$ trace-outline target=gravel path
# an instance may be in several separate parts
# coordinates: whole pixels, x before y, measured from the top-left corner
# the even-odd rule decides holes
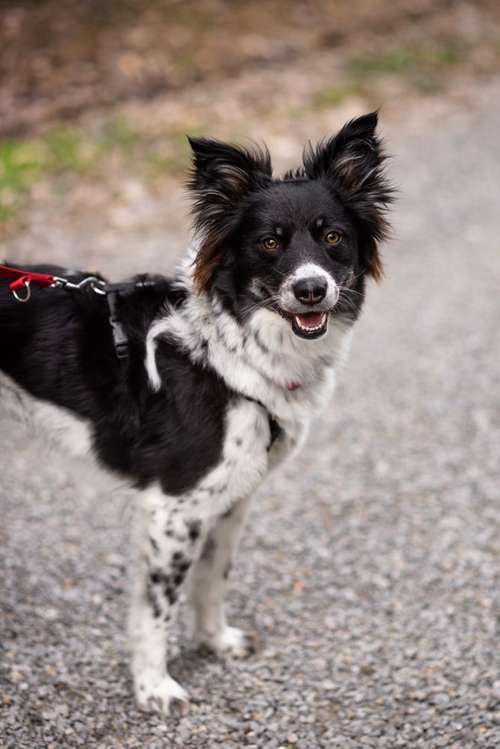
[[[53,456],[41,437],[3,423],[0,435],[2,479],[0,490],[0,748],[13,749],[56,747],[207,747],[275,749],[418,747],[463,749],[500,747],[500,603],[498,597],[500,570],[499,452],[500,448],[500,255],[496,244],[500,233],[499,184],[500,83],[479,87],[466,106],[450,104],[422,119],[413,112],[385,126],[402,195],[397,207],[396,238],[386,250],[388,275],[382,287],[373,288],[336,401],[317,429],[302,457],[259,493],[233,578],[230,606],[235,623],[263,632],[265,651],[248,662],[224,662],[198,655],[184,634],[186,617],[175,638],[178,653],[171,672],[190,690],[196,703],[190,716],[176,723],[142,715],[134,707],[126,663],[124,629],[126,607],[129,503],[118,491],[110,492],[79,463]],[[44,236],[31,228],[12,242],[7,254],[16,258],[70,256],[71,246],[84,247],[84,239],[68,231],[50,234],[58,219],[45,221]],[[101,263],[107,270],[170,264],[159,234],[144,239],[145,255],[122,259],[110,238]],[[89,225],[86,239],[99,236]],[[160,205],[147,208],[156,216]]]

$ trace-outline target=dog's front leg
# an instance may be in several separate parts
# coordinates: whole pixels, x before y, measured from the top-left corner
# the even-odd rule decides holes
[[[224,606],[224,600],[231,563],[236,544],[245,519],[249,501],[249,497],[241,500],[231,509],[220,517],[207,536],[199,558],[195,563],[192,571],[191,588],[191,596],[195,617],[195,638],[215,652],[222,654],[226,653],[239,657],[244,657],[255,651],[255,638],[237,628],[229,626],[226,621]]]
[[[181,587],[201,543],[202,523],[194,511],[189,497],[167,497],[158,490],[148,490],[139,496],[138,525],[139,572],[134,585],[129,624],[130,641],[132,653],[132,671],[137,702],[142,709],[159,711],[164,714],[185,714],[189,708],[188,696],[184,689],[169,675],[167,667],[167,634],[169,626],[175,617]]]

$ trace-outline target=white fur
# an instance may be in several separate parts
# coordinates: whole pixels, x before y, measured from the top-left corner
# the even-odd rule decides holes
[[[0,371],[0,422],[4,423],[8,420],[14,423],[23,423],[34,435],[42,433],[44,438],[48,439],[49,445],[56,444],[61,446],[73,456],[82,457],[90,454],[91,448],[91,432],[87,423],[67,410],[45,401],[35,398],[20,387],[10,378]]]
[[[155,360],[157,339],[163,335],[175,340],[193,361],[214,368],[229,387],[243,396],[228,410],[222,460],[195,487],[180,498],[168,498],[156,489],[147,492],[142,503],[142,572],[135,590],[131,616],[132,667],[137,698],[141,706],[167,712],[188,700],[167,672],[166,628],[174,605],[160,594],[152,608],[145,586],[153,565],[170,572],[176,552],[195,564],[192,576],[191,597],[195,612],[195,637],[216,651],[241,656],[250,650],[251,642],[246,634],[227,624],[224,611],[225,574],[247,511],[250,495],[268,472],[305,439],[312,414],[325,406],[334,389],[336,369],[346,357],[351,339],[350,324],[334,320],[324,338],[306,341],[295,336],[288,322],[272,311],[260,308],[242,327],[214,298],[193,292],[190,269],[187,264],[182,278],[189,292],[187,300],[180,308],[166,310],[166,315],[154,322],[147,336],[146,368],[152,387],[156,390],[162,385]],[[270,450],[269,414],[278,421],[283,431]],[[201,541],[190,542],[187,530],[193,516],[202,526]],[[309,264],[300,271],[309,274],[318,273],[317,268]],[[300,383],[300,388],[289,390],[292,383]],[[165,536],[165,527],[170,527],[170,538]]]
[[[197,637],[215,649],[242,651],[243,634],[237,644],[235,633],[228,630],[223,613],[224,569],[229,560],[236,535],[244,516],[245,500],[256,488],[266,473],[268,464],[269,424],[263,408],[246,400],[240,400],[227,414],[222,460],[194,489],[179,497],[169,497],[157,488],[146,490],[139,499],[140,547],[140,572],[134,588],[129,626],[132,655],[132,667],[137,701],[143,709],[156,709],[166,714],[177,709],[183,710],[187,695],[180,693],[181,688],[169,675],[167,669],[167,629],[177,609],[177,590],[182,583],[175,585],[176,601],[171,601],[165,593],[165,578],[175,581],[175,554],[191,565],[198,557],[204,542],[215,544],[214,555],[198,561],[194,579],[194,599],[197,616]],[[200,532],[195,541],[190,537],[189,528],[194,521]],[[155,570],[161,571],[162,580],[152,586],[150,579]],[[214,541],[204,541],[218,520],[222,524],[214,532]]]
[[[138,704],[145,709],[186,712],[189,696],[167,671],[167,630],[176,612],[180,588],[188,568],[192,568],[192,600],[195,611],[195,637],[219,652],[245,655],[252,646],[247,634],[227,625],[224,610],[225,575],[248,508],[249,497],[268,473],[304,441],[312,414],[325,407],[334,389],[336,372],[348,352],[351,335],[350,325],[340,320],[331,321],[326,335],[316,340],[304,340],[294,336],[289,323],[273,312],[260,308],[242,326],[207,294],[194,294],[189,259],[180,279],[188,291],[187,301],[177,308],[168,309],[151,326],[147,335],[145,368],[150,385],[155,391],[164,386],[156,362],[157,343],[164,335],[176,342],[194,363],[212,367],[236,394],[227,412],[221,460],[192,489],[179,496],[168,496],[157,486],[137,493],[138,573],[135,580],[129,624],[133,678]],[[26,421],[33,428],[40,423],[73,453],[88,453],[92,436],[86,424],[65,410],[32,398],[4,375],[0,379],[0,412]],[[270,416],[280,424],[281,434],[271,446]],[[288,388],[299,383],[297,390]]]
[[[241,326],[231,315],[223,310],[219,301],[193,291],[189,262],[184,268],[183,280],[190,293],[186,302],[180,308],[167,310],[167,316],[153,323],[148,335],[146,365],[152,387],[158,383],[157,371],[151,376],[157,336],[167,335],[177,341],[194,362],[212,366],[231,388],[247,396],[261,401],[274,416],[285,421],[306,420],[323,407],[333,393],[336,369],[344,362],[349,351],[351,338],[351,324],[341,320],[330,321],[327,333],[319,339],[305,341],[294,334],[289,323],[276,313],[267,309],[260,308]],[[300,383],[301,387],[293,391],[286,389],[290,383]],[[266,352],[259,343],[264,344]]]
[[[231,558],[248,510],[250,497],[248,496],[238,502],[228,516],[219,521],[209,535],[205,545],[209,553],[194,566],[191,583],[191,596],[195,617],[195,638],[217,652],[223,653],[228,651],[237,656],[244,655],[249,642],[242,631],[227,625],[224,608],[224,600]]]
[[[335,281],[327,271],[316,263],[306,262],[296,268],[296,269],[285,281],[282,285],[280,291],[280,306],[287,310],[292,310],[298,305],[293,291],[293,287],[297,281],[310,278],[322,278],[327,282],[326,294],[322,303],[325,309],[333,309],[339,298],[339,290]]]

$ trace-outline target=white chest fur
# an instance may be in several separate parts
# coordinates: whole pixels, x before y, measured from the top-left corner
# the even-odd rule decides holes
[[[192,294],[180,309],[168,309],[167,314],[152,325],[147,338],[146,368],[152,388],[159,389],[161,384],[155,358],[157,339],[162,336],[175,340],[194,362],[214,369],[232,390],[262,403],[275,418],[284,423],[304,422],[326,405],[334,390],[336,372],[348,354],[351,338],[351,325],[343,320],[332,320],[327,333],[322,339],[305,341],[294,335],[288,322],[271,310],[261,309],[243,324],[222,309],[220,302],[204,294],[198,295]]]

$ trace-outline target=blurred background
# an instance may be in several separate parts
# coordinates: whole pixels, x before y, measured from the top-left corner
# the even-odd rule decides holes
[[[277,172],[298,164],[304,142],[334,133],[348,118],[380,108],[380,130],[391,157],[387,171],[398,189],[391,240],[383,248],[387,276],[379,286],[371,284],[348,368],[341,373],[337,397],[315,426],[305,451],[260,490],[231,580],[229,612],[237,625],[262,631],[266,649],[244,664],[199,657],[184,626],[173,636],[173,674],[194,696],[193,712],[178,725],[140,714],[133,705],[124,631],[127,597],[129,502],[88,474],[88,466],[57,453],[33,424],[12,422],[0,408],[0,748],[167,749],[171,747],[281,749],[494,749],[500,746],[500,470],[500,249],[500,5],[497,0],[342,0],[281,1],[191,0],[50,0],[2,1],[0,10],[0,255],[20,263],[43,261],[102,272],[116,280],[136,271],[169,272],[189,239],[189,205],[183,186],[189,159],[185,133],[269,144]]]
[[[57,0],[16,2],[2,1],[0,17],[0,236],[12,237],[29,227],[44,253],[63,257],[66,251],[55,237],[56,230],[62,240],[69,222],[74,263],[98,262],[106,270],[108,257],[122,241],[121,262],[125,271],[137,268],[129,253],[147,268],[156,258],[165,228],[186,235],[185,206],[175,188],[185,173],[188,157],[185,134],[207,133],[217,138],[267,140],[279,167],[297,162],[304,140],[330,133],[347,118],[372,108],[381,108],[382,122],[413,117],[416,103],[423,104],[422,119],[440,108],[444,92],[457,99],[471,86],[494,75],[500,64],[500,7],[495,0],[464,1],[450,0],[328,0],[251,2],[234,0],[124,0],[120,2]],[[24,246],[15,244],[15,252],[24,260]],[[43,235],[49,215],[51,240]],[[135,250],[139,232],[141,239],[141,256]]]

